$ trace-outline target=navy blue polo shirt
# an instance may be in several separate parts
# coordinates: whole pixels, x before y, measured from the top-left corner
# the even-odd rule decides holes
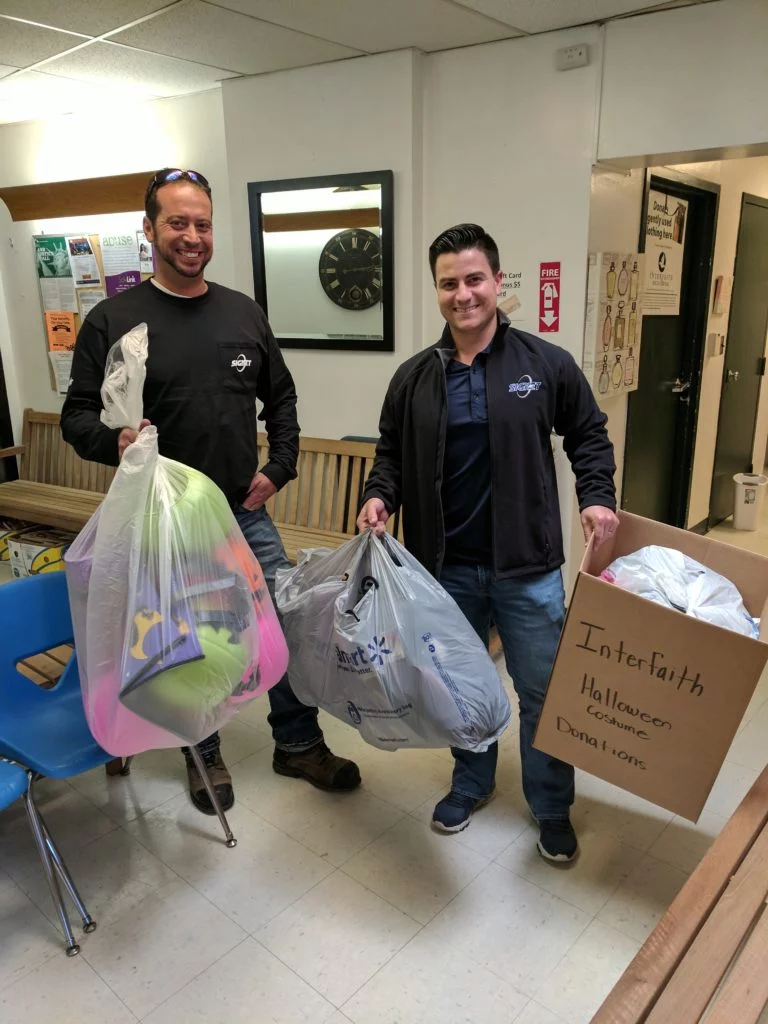
[[[470,367],[452,358],[446,366],[447,410],[447,431],[443,471],[442,500],[445,535],[445,564],[492,565],[491,464],[491,460],[486,383],[486,362],[491,344],[476,355]]]

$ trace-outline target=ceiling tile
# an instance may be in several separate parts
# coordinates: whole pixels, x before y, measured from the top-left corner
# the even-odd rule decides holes
[[[196,0],[160,15],[150,21],[113,36],[112,40],[171,56],[227,68],[245,74],[253,74],[335,60],[359,55],[360,51],[300,33]]]
[[[659,7],[665,0],[454,0],[463,6],[514,26],[524,32],[535,33],[595,22]],[[681,6],[700,1],[698,0],[678,0]]]
[[[46,65],[45,70],[51,74],[100,85],[105,82],[134,87],[136,91],[146,95],[165,96],[179,95],[214,87],[222,79],[234,77],[231,72],[158,55],[107,42],[98,42]]]
[[[220,6],[371,53],[414,47],[428,52],[491,41],[516,35],[508,27],[447,0],[350,0],[217,0]]]
[[[26,19],[44,25],[95,36],[136,20],[169,5],[175,0],[108,0],[13,0],[0,0],[0,13]]]
[[[74,35],[0,18],[0,63],[17,67],[25,67],[71,48],[84,41],[82,36]]]
[[[90,83],[70,80],[39,72],[26,72],[0,82],[0,124],[8,124],[31,119],[47,118],[83,109],[94,111],[94,86]],[[116,110],[119,103],[129,102],[136,97],[123,89],[101,84],[98,90],[98,101],[101,106],[112,103]]]

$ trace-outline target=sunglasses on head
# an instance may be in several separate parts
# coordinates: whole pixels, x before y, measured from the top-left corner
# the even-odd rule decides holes
[[[188,180],[200,185],[210,193],[210,186],[206,177],[199,172],[193,170],[169,169],[154,175],[150,184],[149,193],[162,185],[181,180]]]

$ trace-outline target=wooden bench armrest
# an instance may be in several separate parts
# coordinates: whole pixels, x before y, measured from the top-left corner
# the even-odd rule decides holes
[[[25,454],[26,446],[22,445],[0,449],[0,458],[21,455]]]

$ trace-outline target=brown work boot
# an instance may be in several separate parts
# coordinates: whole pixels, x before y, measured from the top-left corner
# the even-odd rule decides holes
[[[279,774],[296,778],[303,778],[318,788],[328,791],[351,791],[362,783],[358,766],[352,761],[334,755],[323,741],[307,750],[295,753],[276,748],[273,757],[273,770]]]
[[[206,765],[210,779],[218,796],[223,810],[227,811],[234,805],[234,797],[231,776],[221,756],[220,747],[202,754],[203,761]],[[191,801],[198,810],[207,815],[215,815],[216,811],[210,799],[204,783],[190,754],[185,751]]]

